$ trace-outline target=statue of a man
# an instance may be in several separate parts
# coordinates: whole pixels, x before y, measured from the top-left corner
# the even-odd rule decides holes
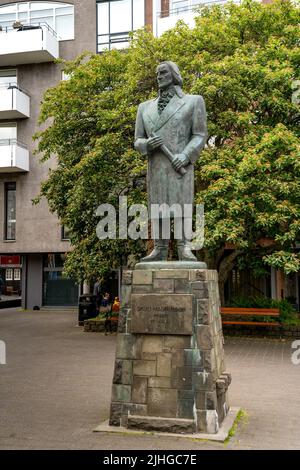
[[[193,95],[185,95],[182,90],[182,79],[178,66],[170,61],[164,61],[157,68],[157,78],[159,93],[157,98],[141,103],[138,109],[135,134],[135,148],[148,158],[148,170],[147,177],[149,210],[152,204],[166,204],[170,206],[177,204],[181,206],[183,215],[185,204],[193,205],[194,193],[194,164],[199,157],[200,152],[206,142],[207,136],[206,113],[204,100],[201,96]],[[150,255],[146,256],[142,261],[159,261],[167,259],[169,239],[163,239],[160,233],[154,240],[154,248]],[[189,241],[183,233],[181,238],[177,240],[177,246],[179,260],[190,261],[195,261],[196,257],[192,253]]]

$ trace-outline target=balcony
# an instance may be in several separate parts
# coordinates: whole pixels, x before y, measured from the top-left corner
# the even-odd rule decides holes
[[[0,86],[0,119],[9,119],[30,118],[30,98],[26,92],[22,90],[15,84],[4,84]]]
[[[2,173],[29,172],[29,151],[27,147],[23,144],[15,139],[5,139],[0,141],[0,174]]]
[[[11,27],[3,28],[0,31],[0,66],[13,66],[23,64],[29,64],[47,62],[53,61],[59,57],[59,42],[56,33],[45,23],[38,23],[40,24],[21,25],[18,29]]]
[[[159,36],[176,25],[177,21],[181,20],[185,22],[188,26],[193,27],[196,25],[194,19],[197,14],[197,10],[201,6],[210,6],[216,4],[224,4],[228,0],[198,0],[200,1],[192,0],[183,0],[181,1],[174,2],[175,7],[167,11],[162,11],[157,14],[156,35]],[[240,0],[232,0],[236,3],[240,3]]]

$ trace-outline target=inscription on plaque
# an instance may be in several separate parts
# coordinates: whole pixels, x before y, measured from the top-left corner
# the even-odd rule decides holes
[[[189,294],[132,294],[132,306],[131,329],[132,333],[189,335],[192,334],[192,303],[193,295]]]

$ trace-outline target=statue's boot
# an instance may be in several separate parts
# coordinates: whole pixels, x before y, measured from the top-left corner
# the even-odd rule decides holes
[[[155,240],[154,243],[154,248],[152,252],[147,256],[141,259],[141,262],[162,261],[166,261],[167,260],[168,252],[168,246],[169,240]]]
[[[180,261],[198,261],[194,254],[192,253],[191,248],[190,242],[189,242],[185,240],[181,240],[177,242],[178,257]]]

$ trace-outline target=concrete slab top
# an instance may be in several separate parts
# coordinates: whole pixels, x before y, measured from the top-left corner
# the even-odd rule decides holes
[[[135,269],[140,270],[140,269],[145,270],[168,269],[207,269],[207,267],[206,263],[198,261],[154,261],[150,262],[140,262],[135,265]]]
[[[214,441],[223,442],[227,439],[240,410],[240,408],[236,407],[231,407],[220,428],[217,434],[212,434],[203,433],[183,434],[177,434],[173,433],[149,431],[137,430],[136,429],[132,430],[121,426],[110,426],[108,419],[95,428],[93,432],[112,433],[119,433],[127,435],[150,435],[172,437],[180,437],[195,440],[207,440]]]

